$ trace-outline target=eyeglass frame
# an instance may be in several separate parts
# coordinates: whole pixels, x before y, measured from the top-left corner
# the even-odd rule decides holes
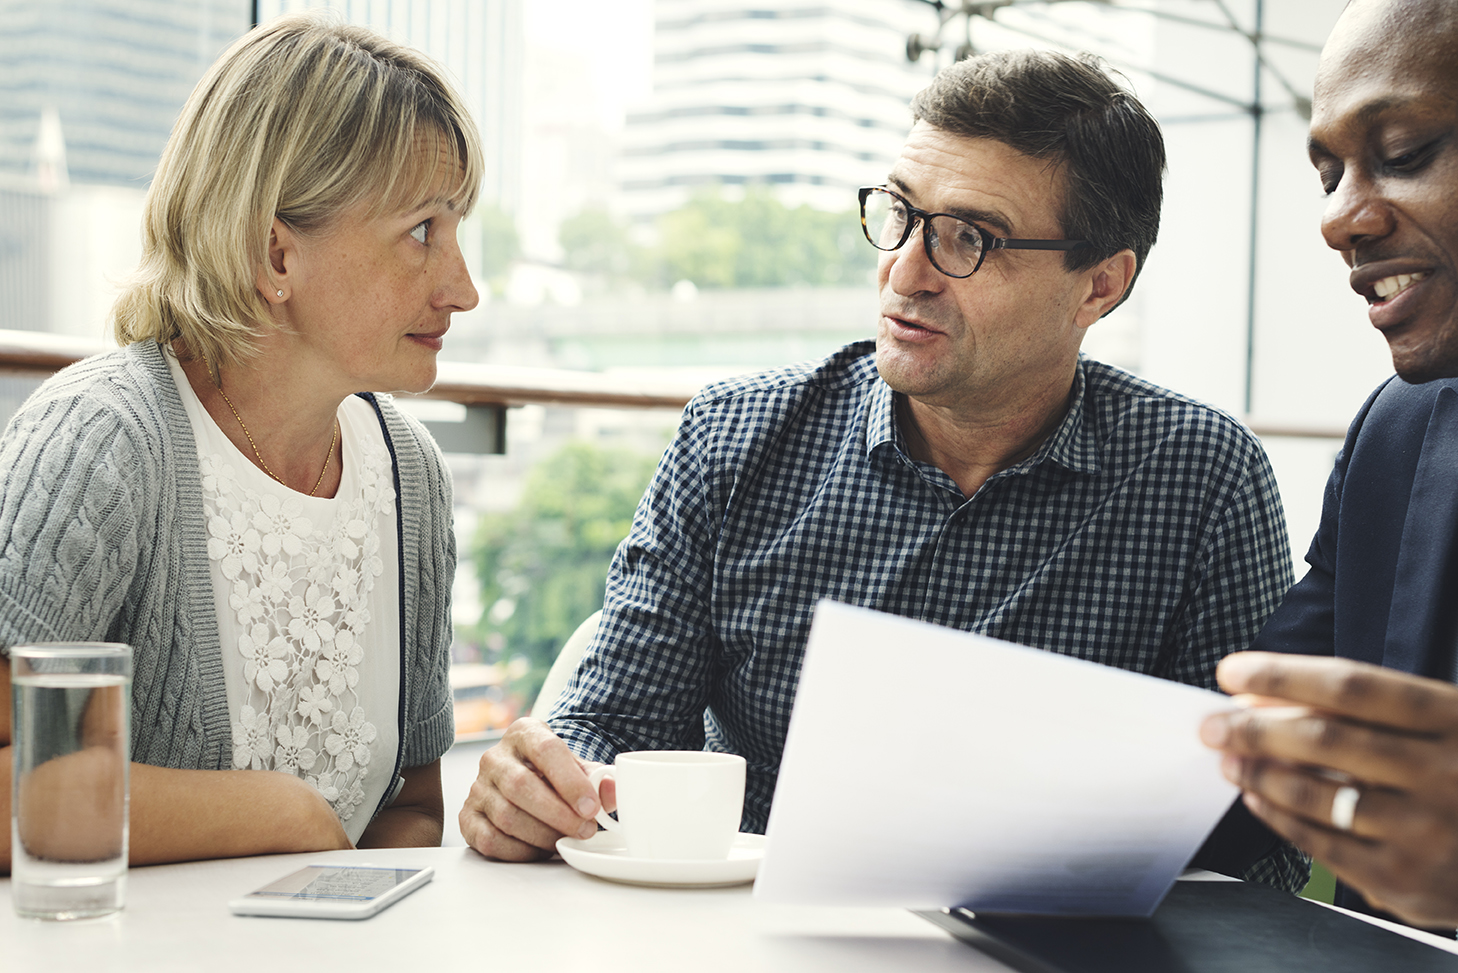
[[[931,213],[911,205],[903,196],[885,186],[863,186],[858,189],[861,223],[864,236],[872,246],[883,252],[893,252],[904,246],[911,236],[918,221],[921,223],[924,249],[931,264],[942,274],[954,279],[967,279],[979,270],[989,252],[1002,249],[1057,251],[1069,251],[1092,245],[1089,241],[1079,240],[1025,239],[997,237],[981,225],[951,213]],[[975,229],[980,235],[983,243],[976,266],[966,274],[954,274],[947,271],[936,262],[932,240],[931,220],[942,215]],[[905,208],[908,217],[900,239],[893,247],[884,247],[872,239],[866,219],[866,199],[874,192],[884,193],[900,201]]]

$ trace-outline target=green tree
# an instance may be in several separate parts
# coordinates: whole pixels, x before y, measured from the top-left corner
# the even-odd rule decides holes
[[[663,215],[659,220],[659,262],[662,269],[662,285],[670,285],[680,279],[692,280],[698,287],[721,288],[744,286],[738,273],[741,254],[745,247],[737,205],[722,199],[717,189],[710,193],[699,194],[683,207]]]
[[[821,286],[853,282],[876,265],[876,251],[862,238],[857,210],[828,213],[803,204],[793,209],[785,206],[767,186],[748,186],[741,200],[727,201],[717,187],[697,194],[681,208],[666,214],[659,221],[659,283],[665,287],[680,279],[692,280],[698,287],[719,288],[736,287]]]
[[[529,670],[510,687],[527,699],[533,699],[561,646],[583,619],[602,607],[607,572],[615,549],[629,529],[636,506],[656,465],[656,459],[625,450],[606,450],[584,443],[571,443],[536,466],[528,476],[521,500],[512,512],[485,516],[479,528],[471,554],[482,588],[483,616],[479,627],[486,645],[500,644],[502,659],[525,658]]]
[[[612,280],[627,277],[638,271],[641,263],[640,248],[631,241],[626,225],[612,216],[607,209],[593,204],[563,221],[559,228],[558,239],[564,251],[564,266],[569,270],[588,275],[600,276]]]
[[[830,213],[803,204],[793,209],[785,206],[767,185],[750,185],[740,199],[728,200],[717,186],[699,192],[683,206],[658,218],[658,245],[646,248],[633,242],[628,227],[601,207],[591,206],[564,221],[558,231],[566,269],[601,280],[611,288],[629,279],[646,287],[663,289],[687,278],[701,288],[851,285],[867,278],[876,265],[876,252],[863,238],[856,209]]]

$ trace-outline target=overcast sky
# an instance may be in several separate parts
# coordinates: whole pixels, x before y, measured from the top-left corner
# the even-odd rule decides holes
[[[646,99],[651,90],[652,46],[652,0],[613,0],[609,4],[596,0],[553,0],[525,3],[525,30],[528,48],[544,47],[579,56],[590,62],[603,126],[611,131],[620,128],[625,107]]]

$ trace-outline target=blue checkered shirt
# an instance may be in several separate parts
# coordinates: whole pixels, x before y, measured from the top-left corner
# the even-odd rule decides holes
[[[742,830],[764,831],[814,605],[828,598],[1214,689],[1217,660],[1248,645],[1292,581],[1291,559],[1278,492],[1266,456],[1253,434],[1224,414],[1090,359],[1080,359],[1067,417],[1033,456],[990,477],[970,500],[942,470],[911,458],[895,418],[894,393],[877,375],[873,343],[861,341],[823,361],[711,385],[691,401],[612,563],[600,627],[549,722],[581,757],[608,762],[621,750],[706,748],[742,754],[749,764]],[[846,727],[847,746],[912,701],[867,699],[865,727]]]

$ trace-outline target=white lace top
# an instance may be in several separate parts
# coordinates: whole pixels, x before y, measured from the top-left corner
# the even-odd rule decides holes
[[[310,497],[285,487],[261,471],[227,439],[198,399],[177,362],[168,356],[197,441],[208,530],[208,548],[232,728],[234,768],[279,770],[305,778],[332,804],[351,840],[357,842],[393,780],[399,741],[399,617],[397,540],[392,465],[376,415],[368,402],[352,396],[338,410],[343,477],[335,498]]]

